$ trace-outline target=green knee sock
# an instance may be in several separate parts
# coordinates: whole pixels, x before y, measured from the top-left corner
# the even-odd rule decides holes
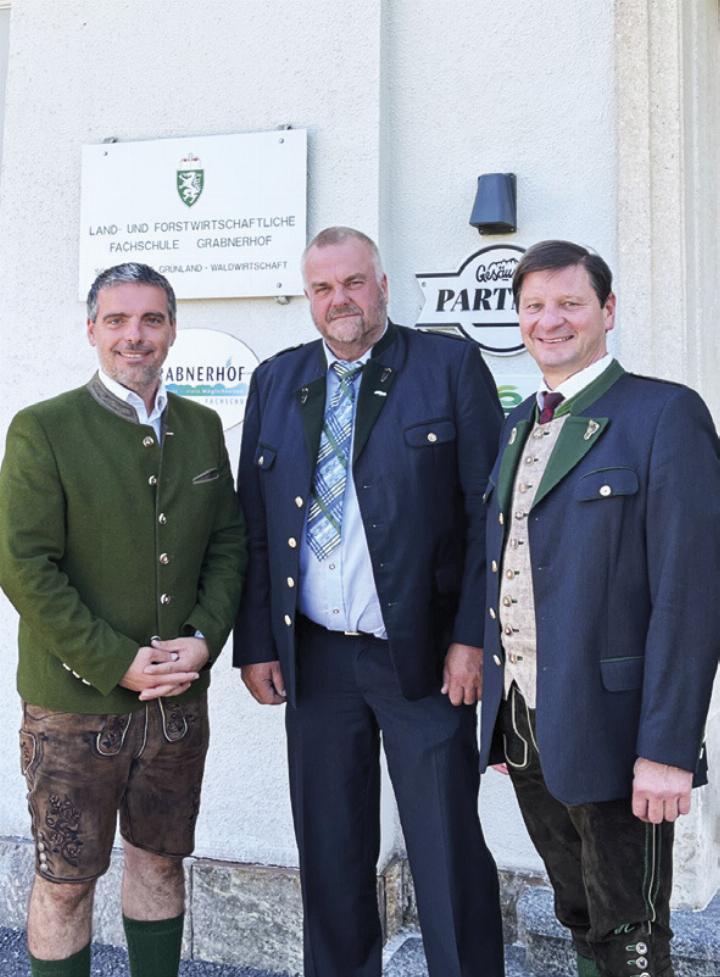
[[[131,977],[177,977],[179,968],[184,920],[184,913],[174,918],[157,921],[139,921],[123,916],[123,922],[127,942]]]
[[[68,958],[60,960],[39,960],[29,953],[30,965],[32,977],[90,977],[90,943],[85,948]]]
[[[600,973],[594,961],[579,954],[577,954],[577,963],[578,977],[601,977]]]

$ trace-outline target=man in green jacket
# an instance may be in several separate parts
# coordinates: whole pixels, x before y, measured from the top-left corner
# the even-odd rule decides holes
[[[239,602],[245,559],[245,540],[219,418],[214,412],[164,391],[160,370],[176,334],[174,292],[166,279],[148,266],[131,263],[108,269],[96,279],[88,295],[87,337],[97,351],[100,369],[86,386],[24,409],[11,422],[0,477],[0,584],[20,615],[18,687],[23,703],[21,746],[36,853],[36,872],[28,916],[28,941],[33,977],[89,977],[92,907],[95,882],[108,868],[118,812],[125,855],[122,900],[132,977],[174,977],[178,973],[184,909],[183,857],[192,853],[208,734],[206,695],[210,666],[223,648]]]

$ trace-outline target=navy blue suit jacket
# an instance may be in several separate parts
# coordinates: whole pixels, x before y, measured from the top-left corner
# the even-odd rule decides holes
[[[390,324],[363,371],[356,410],[353,473],[391,655],[403,694],[413,700],[438,689],[444,655],[451,640],[481,646],[484,626],[485,510],[482,498],[496,453],[502,416],[494,382],[476,344]],[[321,339],[266,360],[254,372],[245,416],[238,484],[249,535],[249,568],[234,640],[234,665],[280,660],[290,702],[296,701],[295,632],[300,546],[324,413],[327,365]]]
[[[599,379],[578,395],[551,457],[528,518],[537,631],[537,740],[545,781],[552,794],[567,805],[630,797],[634,762],[638,756],[696,772],[696,782],[704,781],[704,764],[699,764],[705,723],[720,646],[720,465],[717,436],[706,406],[695,392],[681,385],[628,374],[614,361]],[[511,499],[514,476],[535,414],[534,396],[511,412],[502,435],[501,452],[488,485],[488,557],[495,571],[488,574],[481,766],[504,759],[494,726],[502,695],[504,656],[499,623],[498,596],[505,536],[512,524]]]

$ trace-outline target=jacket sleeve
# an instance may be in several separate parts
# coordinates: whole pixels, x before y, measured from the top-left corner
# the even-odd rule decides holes
[[[234,631],[233,654],[233,666],[240,667],[244,665],[277,660],[277,654],[272,636],[270,602],[271,589],[265,504],[261,488],[258,468],[256,461],[261,425],[261,402],[256,370],[253,375],[244,419],[237,488],[247,524],[249,557],[246,585]]]
[[[457,449],[460,488],[462,493],[465,515],[466,545],[460,598],[452,633],[452,641],[479,647],[483,646],[486,580],[485,575],[485,526],[486,508],[482,498],[497,454],[503,415],[493,378],[477,345],[468,343],[461,367],[456,396]]]
[[[244,521],[236,495],[221,423],[218,417],[216,431],[220,476],[216,495],[213,526],[208,540],[199,577],[197,602],[183,629],[190,634],[200,631],[206,640],[210,653],[209,665],[213,663],[222,650],[232,627],[240,600],[247,558],[246,539]]]
[[[47,651],[106,696],[115,688],[137,653],[137,642],[113,629],[107,622],[96,616],[83,601],[61,566],[66,544],[66,502],[52,447],[41,423],[29,409],[16,416],[8,431],[5,457],[0,472],[0,585],[20,615],[22,621]]]
[[[720,647],[720,461],[717,436],[707,408],[695,391],[681,387],[668,402],[658,421],[649,464],[646,536],[651,605],[651,614],[646,643],[641,712],[637,741],[637,755],[657,762],[670,764],[691,771],[696,770]]]

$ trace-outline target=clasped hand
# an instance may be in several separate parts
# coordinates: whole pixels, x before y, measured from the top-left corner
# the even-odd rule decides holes
[[[205,639],[195,637],[179,637],[164,641],[155,639],[150,646],[140,647],[132,663],[119,683],[123,687],[139,693],[139,700],[146,701],[165,696],[175,696],[183,694],[199,676],[199,672],[209,659],[209,651]]]

